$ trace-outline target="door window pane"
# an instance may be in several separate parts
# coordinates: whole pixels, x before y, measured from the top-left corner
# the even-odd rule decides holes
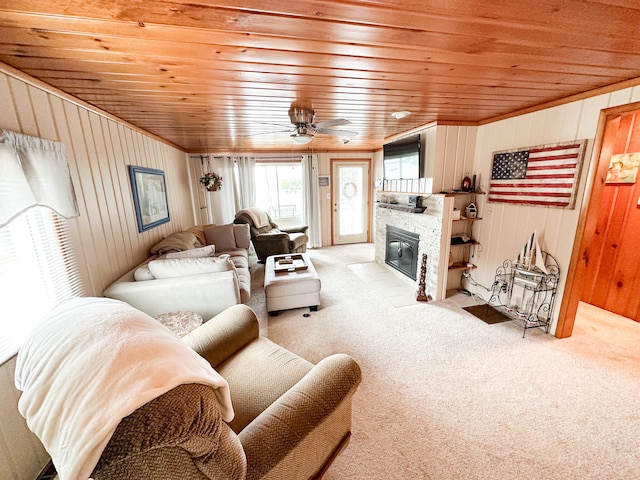
[[[362,220],[363,216],[362,187],[362,167],[339,167],[339,174],[340,215],[339,224],[339,235],[348,235],[359,234],[363,232]]]

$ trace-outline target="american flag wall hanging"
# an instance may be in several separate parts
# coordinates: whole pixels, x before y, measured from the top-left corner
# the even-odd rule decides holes
[[[488,201],[493,202],[574,209],[575,197],[579,182],[580,173],[587,139],[569,142],[544,145],[514,150],[494,152],[488,196]]]

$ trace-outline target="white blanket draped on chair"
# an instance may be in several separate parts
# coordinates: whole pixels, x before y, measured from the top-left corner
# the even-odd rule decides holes
[[[104,298],[76,298],[59,304],[24,343],[18,355],[15,378],[17,388],[23,391],[19,404],[20,413],[25,417],[30,428],[39,438],[52,458],[61,480],[88,479],[110,438],[121,420],[143,405],[181,384],[200,383],[213,387],[220,403],[224,420],[230,421],[234,416],[227,382],[201,357],[156,320],[123,302]]]

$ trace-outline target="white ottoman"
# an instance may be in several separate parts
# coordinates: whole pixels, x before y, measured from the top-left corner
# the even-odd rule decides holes
[[[320,301],[320,295],[321,283],[318,275],[306,252],[297,254],[275,255],[268,257],[265,264],[264,286],[267,310],[271,316],[275,316],[282,310],[306,307],[310,307],[310,311],[317,311]],[[288,257],[295,260],[290,269],[286,269],[286,265],[278,265],[279,260]],[[303,263],[307,266],[303,269],[297,268]]]

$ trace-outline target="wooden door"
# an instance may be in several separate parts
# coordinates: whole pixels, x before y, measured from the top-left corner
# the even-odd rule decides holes
[[[604,110],[601,115],[594,151],[597,161],[592,162],[585,196],[586,200],[582,210],[556,331],[556,337],[563,338],[571,335],[579,302],[586,302],[640,322],[640,275],[638,271],[640,264],[640,176],[634,182],[620,183],[608,183],[607,179],[613,155],[640,152],[640,103]]]
[[[590,243],[584,251],[586,284],[583,289],[582,300],[588,303],[640,322],[640,275],[638,271],[640,264],[640,177],[631,182],[630,176],[637,175],[638,166],[630,168],[635,158],[623,154],[637,153],[640,158],[640,112],[637,111],[608,118],[603,139],[601,160],[607,167],[602,187],[602,194],[594,229],[587,233],[591,238]],[[624,184],[619,177],[611,179],[616,174],[618,160],[624,161],[626,180]],[[610,169],[612,159],[616,164]]]

